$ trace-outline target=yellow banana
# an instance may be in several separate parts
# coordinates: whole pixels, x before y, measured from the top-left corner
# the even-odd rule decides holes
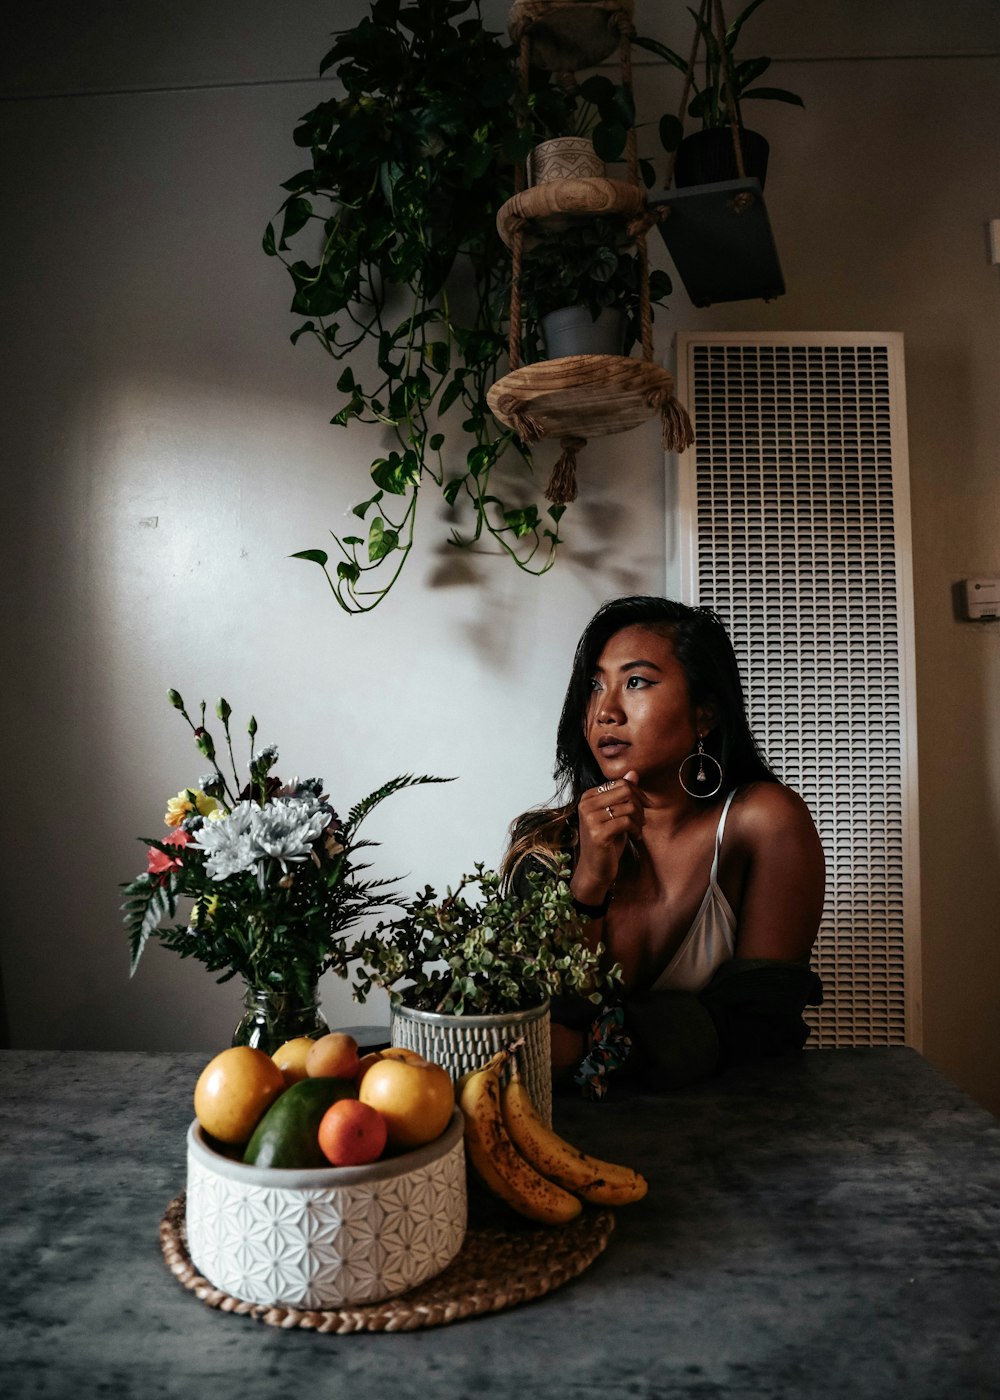
[[[515,1210],[530,1219],[549,1225],[565,1224],[580,1214],[582,1207],[580,1200],[540,1174],[517,1152],[504,1127],[501,1107],[499,1074],[507,1053],[501,1052],[480,1069],[467,1076],[460,1092],[459,1103],[465,1117],[465,1144],[471,1164],[486,1186]]]
[[[599,1160],[588,1155],[560,1137],[539,1118],[526,1087],[515,1072],[502,1092],[501,1101],[503,1122],[509,1136],[516,1148],[538,1172],[590,1203],[604,1205],[622,1205],[640,1200],[647,1194],[648,1186],[642,1175],[628,1167]]]

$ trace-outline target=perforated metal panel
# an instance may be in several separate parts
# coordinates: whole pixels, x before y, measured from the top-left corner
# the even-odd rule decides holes
[[[813,964],[825,983],[825,1004],[812,1014],[812,1046],[920,1043],[915,743],[908,491],[901,337],[893,335],[714,335],[678,334],[678,393],[693,415],[697,445],[678,460],[682,589],[685,598],[715,607],[729,626],[745,680],[752,726],[773,768],[806,799],[817,823],[828,862],[827,900]]]

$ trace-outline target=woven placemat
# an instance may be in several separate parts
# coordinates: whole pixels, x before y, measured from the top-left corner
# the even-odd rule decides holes
[[[345,1334],[360,1331],[391,1332],[433,1327],[509,1308],[552,1292],[584,1271],[604,1250],[615,1224],[612,1212],[586,1212],[570,1225],[558,1228],[530,1227],[515,1229],[471,1225],[459,1255],[441,1274],[401,1296],[377,1303],[333,1310],[307,1310],[250,1303],[234,1297],[215,1287],[197,1272],[188,1254],[185,1221],[185,1196],[183,1192],[169,1204],[160,1224],[160,1240],[165,1262],[178,1281],[209,1307],[250,1317],[273,1327],[304,1328],[326,1333]]]

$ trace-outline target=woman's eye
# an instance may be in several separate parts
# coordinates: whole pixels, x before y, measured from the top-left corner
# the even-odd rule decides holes
[[[626,684],[626,688],[633,689],[644,687],[652,683],[648,679],[637,674],[633,674],[627,678]]]
[[[590,692],[596,692],[602,688],[600,681],[597,677],[592,677],[590,683]]]

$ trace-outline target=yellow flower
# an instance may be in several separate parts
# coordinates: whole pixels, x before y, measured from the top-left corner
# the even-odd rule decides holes
[[[178,827],[187,816],[196,812],[208,821],[220,820],[226,812],[216,798],[206,795],[201,789],[186,789],[180,791],[176,797],[168,799],[164,823],[169,827]]]

